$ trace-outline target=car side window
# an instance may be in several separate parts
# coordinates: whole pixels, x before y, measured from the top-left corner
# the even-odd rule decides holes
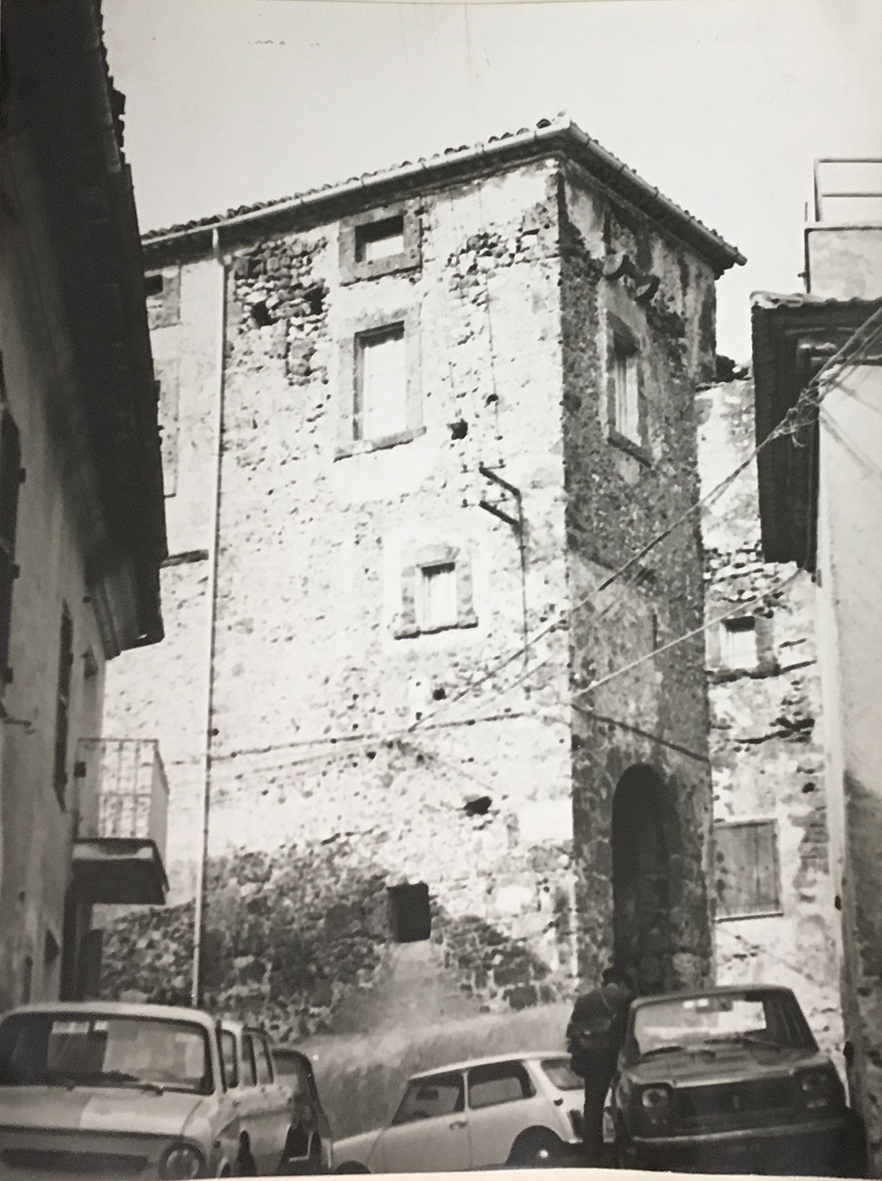
[[[244,1034],[242,1040],[242,1056],[241,1073],[242,1085],[247,1086],[256,1086],[256,1070],[254,1050],[251,1035]]]
[[[454,1114],[464,1110],[464,1097],[463,1076],[458,1072],[413,1080],[409,1083],[401,1104],[393,1120],[393,1126],[424,1119]]]
[[[254,1036],[253,1041],[255,1055],[256,1073],[258,1085],[266,1085],[273,1082],[273,1073],[269,1050],[264,1037]]]
[[[235,1036],[230,1030],[221,1030],[220,1035],[220,1044],[225,1080],[228,1088],[236,1088],[239,1084],[238,1058],[237,1054]]]
[[[525,1068],[520,1062],[508,1062],[491,1064],[470,1069],[468,1077],[468,1095],[470,1108],[477,1109],[533,1097],[535,1090]]]

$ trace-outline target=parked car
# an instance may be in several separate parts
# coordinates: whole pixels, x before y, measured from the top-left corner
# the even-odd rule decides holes
[[[717,988],[644,998],[633,1002],[612,1105],[619,1163],[625,1167],[809,1175],[861,1175],[862,1127],[847,1107],[843,1085],[831,1059],[820,1051],[792,991],[781,987],[750,986]]]
[[[281,1172],[288,1174],[309,1174],[330,1172],[333,1164],[333,1143],[330,1125],[321,1102],[311,1062],[305,1053],[289,1047],[273,1046],[272,1053],[277,1077],[293,1090],[294,1109]]]
[[[570,1070],[568,1057],[556,1051],[475,1060],[411,1077],[390,1126],[335,1142],[334,1153],[337,1173],[452,1171],[514,1165],[562,1163],[574,1155],[580,1142],[584,1082]]]
[[[0,1180],[5,1181],[97,1175],[144,1181],[278,1172],[291,1122],[291,1089],[275,1082],[269,1047],[262,1033],[231,1023],[217,1023],[209,1014],[194,1009],[137,1004],[62,1003],[27,1006],[7,1012],[0,1021]]]

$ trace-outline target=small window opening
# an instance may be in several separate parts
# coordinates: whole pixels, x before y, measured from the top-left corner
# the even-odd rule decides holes
[[[621,435],[634,442],[640,443],[638,357],[637,351],[632,342],[618,335],[614,340],[613,350],[614,372],[614,428]]]
[[[406,943],[429,940],[431,931],[431,917],[428,886],[424,883],[418,883],[391,887],[387,890],[389,902],[389,918],[392,937],[395,942]]]
[[[455,563],[451,562],[422,567],[418,586],[417,619],[419,627],[424,630],[452,626],[457,623],[458,613]]]
[[[160,296],[163,292],[164,286],[164,278],[163,274],[159,272],[145,276],[145,293],[148,298]]]
[[[317,286],[304,292],[303,298],[309,310],[309,314],[314,316],[321,315],[324,310],[324,299],[325,293],[323,289]]]
[[[403,215],[396,216],[356,227],[355,236],[356,262],[368,262],[403,253],[404,249],[404,220]]]
[[[254,325],[261,328],[270,325],[273,321],[266,301],[258,301],[250,306],[250,315]]]
[[[755,667],[757,663],[756,621],[753,616],[725,620],[724,625],[725,646],[724,657],[727,667],[731,669],[747,669]]]

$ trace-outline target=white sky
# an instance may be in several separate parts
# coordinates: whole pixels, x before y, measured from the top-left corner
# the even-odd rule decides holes
[[[564,3],[408,4],[336,0],[103,0],[110,69],[126,98],[126,151],[134,176],[141,228],[145,230],[292,193],[523,128],[564,110],[592,137],[743,251],[749,262],[719,282],[718,349],[740,361],[749,358],[749,292],[758,289],[788,291],[801,289],[802,228],[815,156],[882,156],[882,4],[877,0],[572,0]]]

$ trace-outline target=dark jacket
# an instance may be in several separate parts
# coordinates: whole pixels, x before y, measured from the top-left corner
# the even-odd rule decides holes
[[[568,1049],[572,1058],[572,1069],[583,1076],[595,1057],[616,1057],[621,1049],[625,1038],[628,1010],[634,995],[624,984],[616,982],[602,985],[577,998],[566,1033]]]

